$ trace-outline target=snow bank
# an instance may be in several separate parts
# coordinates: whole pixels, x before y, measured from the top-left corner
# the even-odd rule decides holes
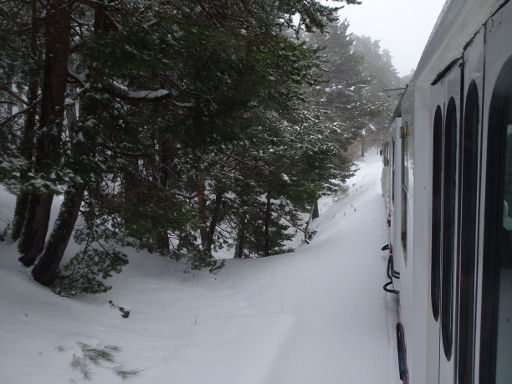
[[[33,282],[29,271],[16,261],[15,244],[0,243],[0,369],[3,383],[77,383],[86,381],[86,375],[94,383],[121,383],[123,375],[131,383],[229,384],[398,383],[395,343],[396,300],[382,291],[385,275],[386,258],[379,248],[386,240],[384,208],[380,190],[380,159],[374,155],[361,163],[359,173],[349,181],[348,195],[337,202],[327,198],[320,203],[321,216],[315,224],[318,234],[309,245],[303,246],[293,253],[263,259],[228,260],[225,267],[215,276],[203,271],[187,273],[185,265],[150,254],[130,251],[130,263],[124,272],[112,280],[113,289],[106,294],[68,299],[61,298]],[[3,193],[0,197],[0,216],[9,216],[13,205],[12,197]],[[130,311],[130,316],[124,319],[115,305]],[[98,356],[108,356],[109,361]]]

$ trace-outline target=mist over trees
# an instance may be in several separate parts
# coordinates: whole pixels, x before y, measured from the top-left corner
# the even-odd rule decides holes
[[[389,55],[377,42],[347,34],[348,22],[336,22],[336,10],[314,1],[295,0],[265,1],[170,0],[162,3],[144,0],[51,0],[6,0],[0,2],[0,183],[18,198],[9,235],[17,242],[22,264],[32,268],[34,279],[64,295],[107,290],[104,280],[129,261],[119,247],[130,246],[177,259],[186,258],[194,268],[212,265],[214,252],[227,247],[236,258],[267,256],[288,251],[285,243],[299,230],[308,241],[307,223],[319,197],[335,191],[351,174],[351,158],[347,151],[354,142],[384,127],[396,102],[381,91],[401,85]],[[83,248],[61,265],[71,235]],[[56,195],[63,196],[57,219],[50,229],[50,211]]]
[[[396,91],[388,91],[402,87],[403,83],[392,63],[392,58],[389,51],[381,49],[379,41],[373,40],[369,37],[353,35],[348,32],[349,22],[345,20],[341,22],[330,24],[324,34],[318,33],[307,36],[307,40],[318,46],[324,47],[326,73],[324,75],[326,83],[316,86],[313,94],[317,105],[329,110],[329,120],[337,123],[342,134],[336,138],[336,142],[347,152],[356,140],[361,149],[360,154],[363,155],[368,141],[375,145],[380,139],[380,135],[387,125],[401,93]]]

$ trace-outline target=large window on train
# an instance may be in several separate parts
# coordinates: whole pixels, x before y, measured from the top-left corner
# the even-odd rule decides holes
[[[441,329],[444,352],[447,359],[450,360],[452,354],[453,338],[453,279],[455,248],[456,196],[457,140],[457,113],[455,101],[452,97],[448,103],[445,120],[444,141],[444,164],[442,214],[442,245],[441,260],[442,264]]]
[[[478,188],[478,144],[479,122],[479,102],[477,84],[473,81],[470,85],[466,98],[464,113],[464,120],[462,136],[462,169],[459,177],[461,185],[460,242],[459,315],[459,335],[458,339],[459,347],[458,371],[459,383],[473,383],[473,344],[474,310],[475,265],[477,210]]]
[[[391,158],[392,166],[392,181],[391,183],[392,201],[394,207],[395,186],[395,141],[393,138],[392,143],[392,160]]]
[[[432,184],[432,229],[431,272],[431,294],[432,308],[433,316],[437,322],[439,315],[440,290],[441,258],[441,221],[442,213],[441,209],[442,189],[442,148],[443,138],[442,133],[443,124],[441,107],[437,106],[434,117],[433,136],[433,151]]]
[[[401,240],[403,249],[406,250],[407,248],[407,205],[408,197],[407,199],[408,187],[408,131],[409,131],[407,122],[400,128],[401,144],[401,208]],[[406,261],[407,252],[403,252],[403,255]]]
[[[512,365],[510,361],[512,354],[512,56],[506,63],[498,78],[492,95],[489,113],[489,127],[486,176],[485,224],[484,245],[483,290],[482,311],[480,383],[512,383]]]
[[[381,152],[383,156],[383,163],[385,167],[389,166],[389,155],[388,151],[389,143],[387,140],[383,145],[383,149]]]

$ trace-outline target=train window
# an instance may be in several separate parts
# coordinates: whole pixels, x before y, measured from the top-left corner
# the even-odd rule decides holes
[[[401,203],[401,240],[404,251],[407,249],[407,213],[408,173],[408,124],[406,121],[400,129],[401,143]],[[403,255],[406,261],[407,252],[403,252]]]
[[[447,359],[450,360],[452,354],[453,336],[453,278],[455,247],[456,182],[457,154],[457,112],[454,98],[451,98],[448,103],[445,120],[444,143],[444,165],[443,186],[442,219],[442,266],[441,327],[444,352]]]
[[[439,316],[439,305],[440,289],[441,243],[440,239],[441,233],[441,217],[442,179],[442,124],[443,126],[441,106],[437,106],[434,117],[433,136],[433,146],[432,189],[432,239],[431,262],[431,295],[433,316],[437,322]]]
[[[391,187],[392,196],[392,202],[394,206],[395,187],[395,141],[393,138],[392,143],[392,160],[391,158],[392,166],[392,184],[391,182],[392,188]]]
[[[459,383],[473,383],[473,353],[474,301],[476,234],[478,183],[478,144],[479,122],[479,103],[477,86],[474,80],[470,85],[466,98],[462,139],[462,170],[460,175],[461,189],[460,241],[459,318],[459,356],[458,367]]]
[[[483,289],[482,312],[480,378],[480,383],[512,383],[512,366],[509,359],[512,354],[512,166],[512,57],[506,63],[498,78],[492,95],[489,113],[486,189],[484,246]]]

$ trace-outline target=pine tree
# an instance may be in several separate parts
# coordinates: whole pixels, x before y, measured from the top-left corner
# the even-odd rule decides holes
[[[300,227],[300,213],[309,211],[312,202],[330,187],[331,177],[343,178],[343,171],[336,170],[333,159],[337,149],[321,141],[332,133],[333,124],[325,124],[327,117],[312,114],[305,89],[317,83],[320,72],[318,50],[286,32],[322,30],[335,18],[335,10],[314,1],[295,0],[263,1],[172,0],[168,2],[63,0],[38,3],[42,8],[37,10],[31,0],[2,2],[2,12],[13,11],[15,23],[33,28],[18,28],[20,34],[26,29],[23,49],[18,49],[19,41],[8,36],[9,23],[3,22],[0,37],[9,43],[3,49],[16,59],[0,61],[3,85],[20,77],[24,83],[7,91],[25,91],[29,105],[15,117],[2,115],[1,126],[14,123],[0,172],[1,182],[18,195],[20,203],[25,192],[30,194],[29,210],[16,216],[25,218],[19,246],[24,264],[31,265],[43,250],[53,194],[65,194],[56,224],[33,273],[36,280],[50,286],[56,279],[70,290],[74,289],[65,280],[82,288],[92,283],[91,291],[106,289],[98,279],[120,269],[127,259],[111,249],[115,242],[176,257],[187,256],[196,267],[209,264],[214,250],[238,236],[239,254],[269,255],[281,251],[290,227]],[[59,265],[73,230],[85,249],[73,258],[64,275],[59,276]],[[43,52],[43,71],[38,70],[36,53]],[[32,19],[33,14],[43,15],[44,28]],[[34,138],[21,127],[37,126]],[[85,225],[75,229],[78,215],[82,215]],[[103,267],[94,269],[92,259]],[[40,94],[34,99],[36,84]]]

